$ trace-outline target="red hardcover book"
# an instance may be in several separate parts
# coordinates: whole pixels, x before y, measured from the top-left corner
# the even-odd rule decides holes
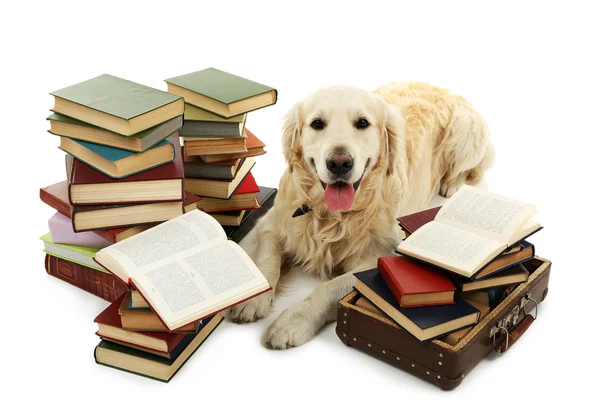
[[[256,193],[260,192],[260,189],[255,180],[251,172],[249,172],[242,182],[240,184],[234,194],[235,195],[251,193]]]
[[[262,155],[266,153],[265,145],[262,141],[246,128],[245,127],[245,132],[247,136],[245,142],[246,147],[247,151],[242,153],[224,154],[202,155],[200,156],[202,160],[206,163],[211,163],[222,162],[232,160],[239,158],[251,157],[258,156]]]
[[[111,302],[122,296],[127,290],[127,286],[122,282],[109,273],[99,271],[95,269],[50,255],[46,253],[45,264],[45,268],[48,274],[92,294]]]
[[[421,227],[427,223],[433,221],[437,214],[442,206],[407,215],[397,218],[400,226],[406,233],[407,237]]]
[[[390,256],[378,258],[378,269],[385,282],[402,308],[450,304],[454,304],[454,293],[456,289],[450,278],[444,272],[418,262],[407,257],[397,256]]]
[[[170,354],[183,340],[191,338],[185,333],[146,332],[130,331],[123,329],[119,309],[126,293],[123,294],[93,320],[98,324],[98,330],[97,335],[104,339],[126,345],[132,347],[151,350],[169,359]]]
[[[183,161],[181,153],[178,134],[173,134],[168,139],[178,151],[175,151],[175,158],[172,162],[120,179],[112,178],[76,159],[70,158],[67,164],[71,164],[71,167],[67,166],[69,185],[68,189],[69,203],[73,205],[88,205],[150,203],[154,202],[179,201],[183,200]]]

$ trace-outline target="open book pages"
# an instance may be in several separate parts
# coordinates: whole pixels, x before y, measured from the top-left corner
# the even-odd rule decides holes
[[[540,224],[529,219],[537,212],[534,206],[493,194],[465,185],[441,208],[434,220],[419,228],[398,246],[398,251],[434,264],[469,278],[510,246],[528,236],[540,228]]]
[[[103,249],[96,254],[96,260],[123,281],[132,283],[169,329],[173,330],[190,323],[208,316],[270,289],[269,284],[248,255],[235,243],[227,240],[226,234],[214,218],[198,210],[194,210],[145,231],[135,236]]]
[[[539,227],[539,223],[529,221],[536,212],[535,206],[490,193],[464,184],[442,207],[434,219],[437,222],[476,234],[505,244],[509,246],[520,240]]]

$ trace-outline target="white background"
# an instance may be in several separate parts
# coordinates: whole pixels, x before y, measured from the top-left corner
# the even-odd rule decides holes
[[[260,342],[269,323],[286,307],[305,297],[317,280],[292,285],[270,318],[257,324],[239,326],[225,321],[168,385],[94,364],[92,353],[97,340],[93,318],[108,304],[45,274],[40,237],[53,211],[38,200],[38,188],[64,179],[63,153],[57,149],[58,139],[45,131],[52,97],[47,93],[106,72],[165,90],[163,79],[212,66],[273,86],[280,91],[277,105],[251,114],[247,125],[267,143],[269,154],[259,158],[254,172],[259,184],[275,186],[284,167],[280,149],[280,121],[291,105],[315,89],[334,84],[348,84],[371,90],[390,81],[421,80],[445,87],[467,98],[486,117],[497,151],[497,162],[486,178],[491,191],[536,204],[545,229],[534,237],[538,254],[553,261],[548,299],[541,305],[539,318],[522,339],[502,357],[484,360],[448,397],[495,398],[576,394],[593,385],[599,362],[597,348],[598,217],[591,214],[597,210],[600,72],[597,10],[571,1],[561,7],[545,2],[470,2],[345,2],[335,5],[325,1],[263,2],[166,2],[53,1],[2,3],[2,96],[2,256],[1,391],[14,396],[32,395],[82,399],[118,397],[171,398],[378,398],[424,398],[442,395],[438,388],[341,344],[330,325],[307,345],[287,351],[268,351]]]

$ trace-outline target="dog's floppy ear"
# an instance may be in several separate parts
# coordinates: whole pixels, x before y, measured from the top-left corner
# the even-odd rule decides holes
[[[293,170],[293,165],[298,162],[301,157],[300,136],[302,119],[301,116],[302,103],[300,102],[292,107],[284,117],[283,126],[282,144],[284,157],[291,173]]]
[[[405,129],[405,121],[393,107],[384,101],[382,100],[384,104],[384,136],[385,140],[384,149],[384,154],[387,154],[388,158],[388,163],[387,174],[392,175],[398,172],[397,169],[400,166],[404,167],[405,166],[401,164],[406,163],[407,150],[404,145]],[[401,170],[406,170],[405,167]]]

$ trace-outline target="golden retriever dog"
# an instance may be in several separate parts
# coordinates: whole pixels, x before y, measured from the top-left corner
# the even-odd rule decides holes
[[[244,246],[272,287],[276,289],[280,279],[282,265],[301,268],[320,277],[329,279],[316,288],[305,300],[286,310],[272,323],[267,332],[267,346],[276,349],[284,349],[300,345],[308,341],[327,323],[336,319],[336,302],[350,291],[354,284],[353,271],[374,268],[378,257],[391,255],[403,237],[396,218],[423,209],[435,193],[449,198],[463,183],[476,184],[492,164],[494,153],[485,121],[466,100],[447,91],[424,83],[391,83],[372,92],[350,87],[332,87],[319,90],[294,106],[285,117],[283,128],[283,149],[287,167],[280,180],[279,189],[274,206],[257,224]],[[250,322],[265,317],[271,308],[277,290],[273,290],[230,309],[231,318],[238,322]],[[304,206],[305,214],[296,212]]]

